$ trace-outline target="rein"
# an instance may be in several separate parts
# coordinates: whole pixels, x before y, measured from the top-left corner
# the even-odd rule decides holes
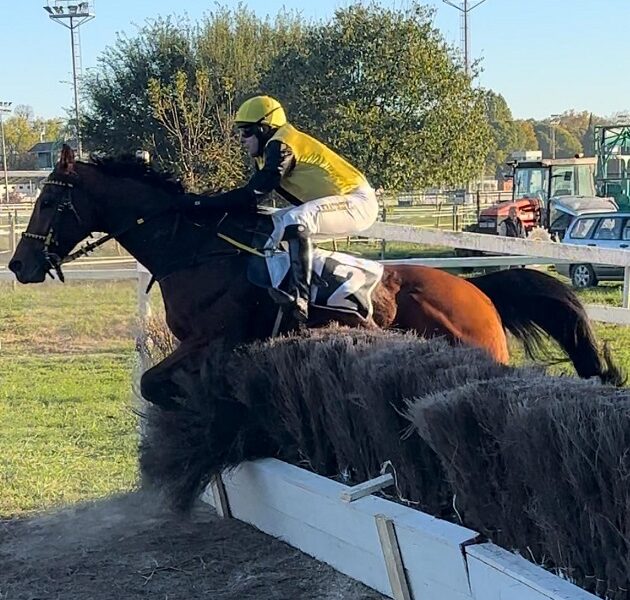
[[[44,185],[52,185],[66,188],[67,192],[62,201],[58,203],[57,208],[46,234],[37,234],[27,231],[22,232],[22,238],[31,239],[43,242],[43,252],[45,260],[49,266],[48,273],[54,279],[51,269],[56,272],[60,281],[64,282],[65,278],[61,267],[81,257],[86,256],[100,246],[109,241],[125,234],[139,226],[144,224],[166,213],[171,209],[161,210],[147,217],[140,217],[132,224],[114,233],[106,234],[94,242],[90,242],[62,259],[56,254],[49,251],[52,244],[56,245],[55,229],[64,211],[70,210],[80,224],[81,220],[72,200],[72,194],[75,184],[56,180],[44,181]]]
[[[93,242],[89,242],[75,251],[62,258],[50,251],[51,245],[57,245],[55,230],[62,215],[67,210],[71,211],[80,224],[81,219],[73,204],[72,195],[74,184],[68,182],[56,180],[48,180],[43,184],[62,187],[67,190],[63,200],[59,202],[47,232],[43,234],[38,234],[27,231],[22,233],[22,238],[31,239],[43,242],[43,247],[42,251],[46,262],[49,266],[47,273],[54,279],[53,269],[62,283],[66,280],[61,267],[89,254],[109,240],[118,238],[146,223],[173,210],[172,207],[158,211],[146,217],[137,218],[133,223],[113,233],[106,234]],[[216,232],[216,236],[229,244],[235,249],[231,250],[219,250],[192,257],[192,260],[178,261],[168,269],[166,274],[159,276],[153,275],[146,292],[148,292],[156,281],[161,281],[178,270],[199,264],[218,256],[239,256],[244,252],[264,258],[264,254],[257,249],[242,243],[220,232]],[[180,219],[175,219],[173,234],[177,228]]]

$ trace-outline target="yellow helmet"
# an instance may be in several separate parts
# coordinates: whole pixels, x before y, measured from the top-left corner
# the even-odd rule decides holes
[[[237,126],[242,126],[256,124],[267,125],[274,129],[283,126],[288,122],[283,108],[277,100],[268,96],[256,96],[245,101],[238,110],[235,117],[235,122]]]

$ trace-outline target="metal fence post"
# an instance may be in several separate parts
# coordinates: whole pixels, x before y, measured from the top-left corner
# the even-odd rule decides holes
[[[8,215],[9,237],[8,244],[10,256],[13,256],[16,248],[15,222],[15,218],[13,214],[9,212]]]
[[[383,260],[385,259],[386,249],[386,240],[382,238],[381,242],[380,259]],[[387,207],[385,203],[383,204],[382,213],[382,221],[385,222],[387,221]]]
[[[624,282],[623,286],[622,307],[630,310],[630,267],[626,266],[624,269]]]

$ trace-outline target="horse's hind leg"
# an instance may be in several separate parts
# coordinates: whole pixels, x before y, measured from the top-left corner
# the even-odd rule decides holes
[[[450,304],[454,299],[448,296],[442,299],[417,291],[409,290],[398,295],[398,311],[395,326],[407,330],[413,330],[425,337],[433,337],[444,336],[452,342],[485,349],[493,359],[502,364],[507,364],[509,360],[509,353],[504,329],[497,313],[492,306],[485,306],[486,302],[481,301],[475,306],[461,306],[456,312]]]

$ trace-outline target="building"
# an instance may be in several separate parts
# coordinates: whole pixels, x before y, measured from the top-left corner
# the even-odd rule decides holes
[[[63,144],[67,143],[76,153],[77,147],[76,141],[50,141],[40,142],[34,145],[28,152],[36,156],[36,169],[51,170],[57,162]]]

